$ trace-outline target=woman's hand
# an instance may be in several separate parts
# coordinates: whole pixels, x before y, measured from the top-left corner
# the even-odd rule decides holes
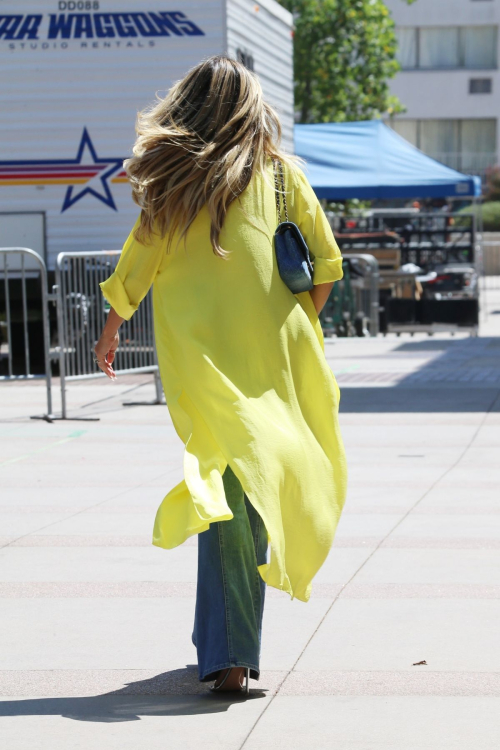
[[[116,351],[119,345],[119,339],[118,330],[125,319],[117,314],[115,310],[111,307],[108,314],[106,322],[100,337],[94,349],[96,362],[102,371],[112,380],[116,380],[116,375],[112,366]]]
[[[104,330],[94,349],[96,362],[101,370],[112,380],[116,380],[116,375],[113,369],[112,364],[114,360],[115,353],[119,345],[119,334],[117,332],[109,336]]]

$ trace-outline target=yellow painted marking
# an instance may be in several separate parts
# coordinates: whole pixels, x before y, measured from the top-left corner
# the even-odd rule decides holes
[[[14,463],[23,460],[41,452],[48,450],[54,447],[71,441],[85,434],[86,430],[78,430],[71,433],[65,438],[45,446],[43,446],[35,450],[17,457],[12,458],[5,460],[7,461],[0,462],[0,466]]]
[[[43,179],[32,179],[1,181],[0,179],[0,186],[25,185],[37,185],[60,184],[67,185],[84,184],[92,178],[45,178]]]

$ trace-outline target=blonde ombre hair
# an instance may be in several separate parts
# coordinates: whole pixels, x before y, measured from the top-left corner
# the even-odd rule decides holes
[[[210,239],[214,254],[221,256],[227,255],[220,244],[220,234],[229,205],[241,194],[257,171],[265,172],[269,157],[291,163],[292,159],[280,151],[281,127],[277,114],[263,99],[261,87],[257,77],[238,62],[225,56],[213,56],[196,66],[180,81],[173,85],[164,99],[160,99],[150,108],[139,113],[136,127],[137,137],[133,150],[134,156],[123,163],[133,189],[133,198],[142,210],[135,237],[145,244],[155,231],[162,236],[169,235],[168,251],[175,231],[183,238],[202,207],[206,205],[211,219]]]

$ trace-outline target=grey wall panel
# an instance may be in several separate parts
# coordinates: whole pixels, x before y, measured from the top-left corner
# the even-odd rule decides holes
[[[288,151],[293,152],[293,130],[294,114],[293,85],[293,57],[292,16],[277,3],[271,0],[257,4],[251,0],[227,0],[227,51],[234,57],[237,51],[238,47],[251,54],[254,60],[254,69],[261,81],[265,98],[278,112],[283,126],[283,145]]]

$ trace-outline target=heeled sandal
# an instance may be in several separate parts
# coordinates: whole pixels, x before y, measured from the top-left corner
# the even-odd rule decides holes
[[[212,685],[210,688],[211,691],[216,692],[220,691],[223,692],[234,692],[232,691],[225,691],[221,690],[228,678],[233,668],[228,668],[225,674],[220,683]],[[241,684],[239,690],[240,692],[244,692],[245,694],[249,694],[249,685],[250,671],[249,667],[244,669],[245,681],[245,685]],[[233,691],[238,693],[238,688]]]

